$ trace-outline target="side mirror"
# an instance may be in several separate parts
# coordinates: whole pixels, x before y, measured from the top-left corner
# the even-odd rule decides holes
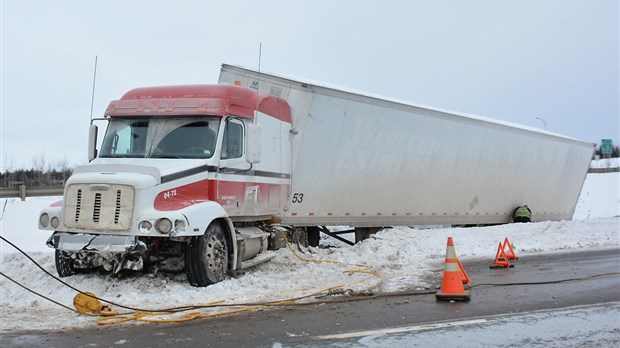
[[[97,147],[96,149],[97,141],[98,128],[95,124],[91,124],[89,128],[88,147],[88,158],[89,162],[96,158],[97,154]]]
[[[260,162],[261,152],[261,124],[251,123],[247,125],[247,145],[246,156],[247,162],[252,164]]]

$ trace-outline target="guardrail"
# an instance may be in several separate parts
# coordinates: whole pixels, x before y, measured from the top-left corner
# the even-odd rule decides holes
[[[56,187],[28,187],[25,185],[19,185],[19,186],[8,188],[0,188],[0,198],[19,198],[23,201],[28,197],[58,196],[62,196],[64,192],[64,187],[60,186]]]
[[[612,168],[589,168],[588,174],[589,173],[605,173],[620,172],[620,168],[619,167],[616,167]]]

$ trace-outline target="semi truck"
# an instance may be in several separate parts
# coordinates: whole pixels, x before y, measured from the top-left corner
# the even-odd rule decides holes
[[[317,246],[320,231],[327,231],[326,226],[349,225],[360,240],[375,230],[390,226],[437,224],[465,225],[509,223],[515,207],[527,204],[532,211],[532,221],[571,219],[594,151],[595,145],[545,131],[471,115],[457,113],[231,65],[222,64],[218,84],[135,88],[109,104],[102,119],[107,123],[102,142],[97,142],[98,122],[91,122],[88,146],[89,164],[77,167],[65,185],[63,200],[41,210],[38,228],[52,232],[47,244],[54,249],[57,273],[64,277],[98,268],[114,272],[169,266],[184,269],[191,286],[206,286],[223,280],[228,273],[243,270],[274,258],[271,250],[284,246],[286,239]]]

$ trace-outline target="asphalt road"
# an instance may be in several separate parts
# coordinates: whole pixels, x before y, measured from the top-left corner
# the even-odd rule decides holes
[[[336,297],[317,304],[280,308],[246,313],[224,317],[192,321],[184,324],[163,324],[125,325],[59,332],[4,334],[0,342],[2,347],[117,347],[121,346],[142,347],[256,347],[321,346],[329,345],[350,346],[346,342],[338,343],[337,339],[326,341],[325,337],[361,331],[369,331],[440,322],[460,321],[492,315],[505,314],[523,315],[532,311],[620,301],[620,249],[522,257],[515,262],[515,268],[492,270],[488,268],[491,261],[465,262],[464,266],[472,280],[471,301],[462,303],[436,302],[434,295],[421,295],[403,294],[382,297],[374,296],[357,301],[349,297]],[[439,285],[442,275],[441,265],[437,265],[439,271],[432,275],[432,280]],[[514,284],[508,286],[488,285],[484,284]],[[328,302],[337,300],[348,300],[345,302]],[[437,342],[440,347],[444,342]]]

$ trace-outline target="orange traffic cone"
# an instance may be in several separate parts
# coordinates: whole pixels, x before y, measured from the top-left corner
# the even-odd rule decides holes
[[[436,299],[450,301],[448,300],[461,301],[470,301],[470,295],[469,291],[464,290],[461,270],[454,248],[452,237],[448,237],[445,261],[445,266],[441,290],[436,293]]]
[[[504,241],[503,247],[502,247],[505,252],[507,259],[512,260],[514,260],[518,259],[510,242],[507,237],[506,237]],[[506,251],[506,247],[508,247],[508,251]]]
[[[490,266],[491,269],[506,268],[511,268],[515,266],[511,264],[510,263],[504,251],[504,249],[502,244],[500,241],[498,248],[495,259],[494,264]]]

